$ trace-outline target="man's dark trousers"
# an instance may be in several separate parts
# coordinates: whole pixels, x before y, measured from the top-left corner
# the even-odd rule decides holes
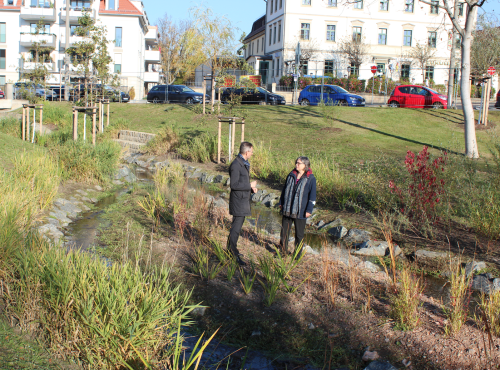
[[[229,249],[233,254],[236,258],[239,254],[239,252],[237,248],[237,244],[240,234],[245,218],[245,216],[233,216],[233,219],[230,231],[229,237],[229,241],[228,245]]]

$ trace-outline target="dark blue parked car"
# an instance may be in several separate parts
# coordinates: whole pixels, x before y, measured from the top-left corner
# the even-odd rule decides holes
[[[158,103],[167,101],[172,102],[190,104],[201,103],[203,99],[203,94],[196,92],[190,88],[186,86],[182,85],[156,85],[148,92],[147,97],[148,102]],[[206,102],[210,102],[210,97],[206,94]]]
[[[334,85],[323,85],[323,100],[325,104],[330,105],[355,106],[365,106],[365,99],[361,96],[350,93],[341,87]],[[302,90],[299,96],[299,103],[304,106],[311,105],[318,105],[321,101],[321,85],[309,85]]]

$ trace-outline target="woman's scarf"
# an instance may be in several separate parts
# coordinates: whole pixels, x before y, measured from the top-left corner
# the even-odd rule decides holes
[[[288,176],[286,181],[285,188],[284,200],[282,210],[283,215],[292,218],[297,218],[300,208],[304,194],[304,190],[311,174],[312,174],[312,170],[310,169],[301,177],[297,183],[295,182],[298,172],[294,169]]]

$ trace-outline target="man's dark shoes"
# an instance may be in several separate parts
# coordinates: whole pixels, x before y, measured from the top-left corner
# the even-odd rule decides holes
[[[241,266],[245,266],[247,264],[240,258],[239,254],[236,258],[237,263]]]

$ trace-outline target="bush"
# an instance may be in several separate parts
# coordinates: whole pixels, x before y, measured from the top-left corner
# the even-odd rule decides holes
[[[117,143],[109,141],[99,142],[94,146],[92,144],[79,141],[68,141],[60,146],[53,149],[54,153],[57,157],[63,170],[64,178],[70,178],[76,181],[91,183],[104,183],[108,181],[116,169],[118,162],[121,149]]]
[[[179,135],[177,131],[171,126],[167,126],[158,132],[154,138],[150,141],[148,143],[145,148],[146,153],[156,155],[165,154],[173,150],[178,146],[179,142]]]
[[[364,90],[368,93],[371,93],[373,88],[375,94],[385,94],[386,88],[386,80],[387,82],[387,93],[390,94],[394,89],[396,85],[396,82],[391,79],[386,79],[385,76],[381,76],[383,77],[373,77],[369,79],[366,83],[366,90]]]
[[[129,91],[130,100],[134,100],[135,98],[135,88],[133,87],[131,87]]]

